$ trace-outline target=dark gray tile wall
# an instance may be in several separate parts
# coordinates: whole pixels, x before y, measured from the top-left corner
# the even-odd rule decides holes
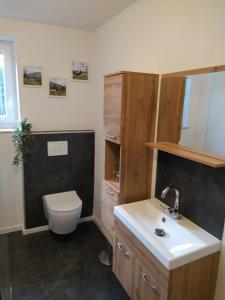
[[[180,198],[181,200],[181,211],[183,215],[204,229],[218,238],[222,239],[223,230],[225,215],[225,168],[216,169],[200,164],[172,155],[159,151],[158,156],[157,176],[156,183],[156,197],[160,199],[161,192],[167,185],[175,185],[179,190],[181,194]],[[162,200],[168,205],[173,205],[174,196],[171,191],[166,200]]]
[[[82,217],[92,216],[93,210],[94,173],[94,132],[72,132],[70,133],[60,133],[42,134],[44,133],[33,134],[33,139],[32,152],[26,163],[24,165],[24,180],[25,202],[25,210],[26,228],[32,228],[48,224],[44,215],[43,203],[42,199],[43,195],[73,190],[76,190],[83,203]],[[47,141],[68,141],[68,156],[53,156],[51,157],[47,155]]]

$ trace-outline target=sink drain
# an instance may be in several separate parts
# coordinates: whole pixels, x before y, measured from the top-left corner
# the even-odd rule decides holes
[[[158,236],[162,237],[166,235],[166,233],[163,229],[157,228],[155,230],[155,234]]]

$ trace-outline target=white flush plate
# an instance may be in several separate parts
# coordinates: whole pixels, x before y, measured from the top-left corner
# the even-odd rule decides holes
[[[68,141],[52,141],[47,143],[48,152],[48,156],[59,156],[68,155]]]

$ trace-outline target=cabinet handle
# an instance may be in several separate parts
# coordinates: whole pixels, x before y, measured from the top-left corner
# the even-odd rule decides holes
[[[148,279],[145,273],[143,272],[141,272],[141,275],[144,281],[152,290],[156,291],[157,289],[157,285],[156,284],[152,284]]]
[[[122,244],[119,242],[117,242],[117,245],[119,249],[125,256],[129,257],[129,255],[128,251],[126,251],[122,248]]]
[[[116,136],[114,135],[109,134],[105,134],[105,135],[107,138],[115,140],[116,138]]]
[[[107,192],[112,196],[114,196],[114,192],[110,191],[112,190],[107,189]]]

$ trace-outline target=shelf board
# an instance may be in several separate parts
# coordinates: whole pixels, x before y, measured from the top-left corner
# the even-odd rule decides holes
[[[120,185],[119,181],[117,181],[114,179],[104,179],[106,183],[107,183],[114,189],[119,193],[120,191]]]
[[[119,147],[121,145],[120,141],[115,140],[113,139],[108,138],[110,137],[105,136],[105,140],[118,145]]]
[[[117,71],[119,72],[108,73],[110,74],[105,74],[104,77],[109,77],[122,74],[133,74],[144,75],[148,75],[150,76],[156,74],[154,73],[145,73],[141,72],[127,71]]]
[[[146,143],[146,146],[152,148],[178,156],[187,159],[206,165],[214,168],[218,168],[225,167],[225,157],[219,156],[221,155],[216,155],[201,151],[190,148],[183,146],[167,142],[158,142],[154,143]]]

